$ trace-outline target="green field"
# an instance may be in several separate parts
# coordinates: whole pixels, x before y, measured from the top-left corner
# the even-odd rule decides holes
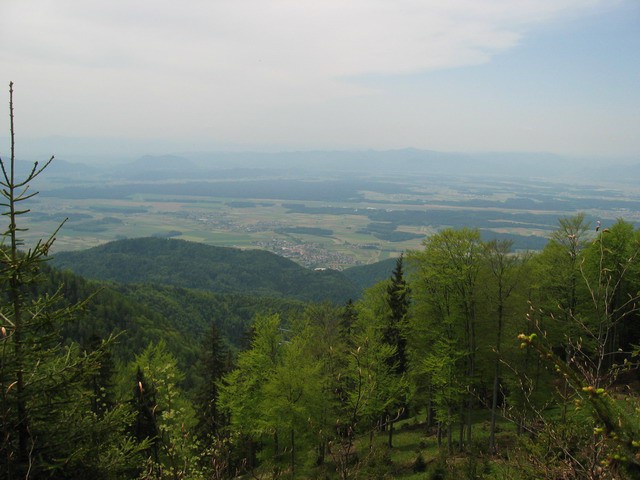
[[[333,261],[331,267],[337,267],[374,262],[395,255],[404,250],[419,247],[421,239],[399,242],[384,242],[367,233],[358,233],[370,223],[364,215],[315,215],[288,213],[280,201],[268,207],[260,206],[239,208],[226,205],[233,200],[213,198],[195,203],[190,198],[161,201],[156,198],[137,198],[126,201],[116,201],[100,199],[76,200],[48,199],[37,203],[32,210],[50,218],[29,219],[29,230],[24,236],[27,242],[45,236],[56,228],[65,216],[71,217],[58,233],[54,251],[60,251],[84,249],[117,239],[150,236],[167,236],[214,245],[244,248],[266,248],[278,251],[277,243],[282,242],[292,246],[307,246],[311,252],[338,254],[346,258]],[[316,228],[331,230],[331,236],[303,233],[289,233],[282,230],[293,227]],[[101,220],[116,217],[121,222],[98,225]],[[407,227],[402,230],[426,234],[430,230]],[[89,217],[75,222],[72,218],[80,213]],[[313,206],[320,202],[307,202]],[[96,225],[92,230],[86,226]],[[353,207],[343,203],[342,207]]]
[[[104,186],[66,187],[56,192],[57,185],[48,185],[53,194],[45,192],[34,200],[25,238],[27,244],[52,233],[64,218],[69,218],[58,234],[53,252],[84,249],[117,239],[156,236],[177,238],[219,246],[265,249],[290,258],[307,267],[340,269],[350,266],[370,263],[396,256],[403,251],[420,248],[423,238],[443,228],[468,226],[480,229],[483,236],[514,240],[515,249],[535,250],[542,248],[548,236],[556,227],[558,218],[584,211],[589,221],[623,218],[631,222],[638,221],[638,199],[629,193],[551,184],[515,184],[498,181],[471,181],[467,179],[403,179],[368,180],[362,185],[338,183],[334,180],[287,180],[283,190],[274,187],[266,180],[229,183],[210,182],[166,184],[167,193],[163,193],[164,183],[117,183]],[[209,192],[219,192],[226,188],[234,197],[207,196]],[[251,198],[250,193],[261,193],[265,198]]]

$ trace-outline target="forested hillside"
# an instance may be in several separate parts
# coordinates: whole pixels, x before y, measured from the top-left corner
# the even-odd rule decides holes
[[[349,280],[363,290],[372,286],[377,283],[390,277],[391,273],[394,269],[396,260],[393,258],[384,260],[371,264],[352,267],[344,270],[343,273]]]
[[[341,310],[310,310],[293,331],[283,330],[278,316],[259,319],[251,348],[239,355],[236,369],[225,376],[218,392],[218,405],[228,433],[239,436],[232,450],[261,473],[274,468],[291,475],[303,468],[302,477],[335,474],[340,478],[409,477],[411,472],[427,471],[425,478],[636,478],[640,471],[637,356],[640,333],[637,300],[640,287],[640,232],[621,220],[608,228],[589,228],[582,215],[559,219],[559,226],[545,250],[538,254],[513,254],[510,242],[483,242],[477,229],[447,229],[424,240],[424,249],[407,254],[411,274],[406,276],[402,257],[389,279],[368,290],[357,304]],[[398,434],[396,423],[422,432],[416,455],[410,459],[394,453]],[[426,447],[431,441],[439,456]],[[309,463],[320,466],[309,471]]]
[[[543,252],[535,254],[513,254],[510,242],[483,242],[475,229],[447,229],[426,239],[422,248],[396,260],[393,271],[355,303],[312,305],[247,296],[221,295],[170,286],[99,284],[41,265],[48,280],[33,292],[38,303],[57,285],[62,285],[60,306],[91,296],[90,300],[58,334],[79,342],[78,348],[95,349],[102,398],[108,399],[102,416],[111,426],[82,424],[82,428],[108,428],[112,462],[83,458],[73,468],[49,459],[55,472],[78,478],[89,464],[92,472],[104,469],[127,478],[223,478],[230,476],[328,478],[470,478],[482,474],[486,478],[634,478],[638,471],[639,437],[637,351],[640,335],[636,302],[640,284],[640,232],[622,220],[606,228],[588,226],[581,215],[559,219],[559,227]],[[68,398],[79,408],[92,408],[90,381],[85,396]],[[100,344],[99,338],[121,330],[117,343]],[[15,342],[15,331],[6,330],[5,347]],[[409,440],[414,454],[402,454]],[[228,346],[243,350],[233,355]],[[117,442],[127,438],[128,448]],[[5,365],[14,357],[4,355]]]
[[[287,297],[307,301],[323,301],[345,302],[360,295],[359,289],[339,272],[331,270],[314,271],[303,268],[294,262],[266,251],[256,250],[241,250],[230,248],[210,246],[191,242],[156,238],[140,238],[116,241],[84,251],[59,253],[52,259],[52,264],[61,269],[69,269],[87,278],[115,281],[121,283],[146,283],[170,285],[186,288],[206,290],[218,293],[240,293],[254,296]]]
[[[59,305],[73,304],[91,298],[62,329],[62,335],[86,347],[111,335],[118,335],[110,349],[116,361],[128,362],[152,343],[164,342],[169,352],[176,358],[178,365],[186,374],[191,385],[200,353],[200,345],[211,329],[215,329],[222,345],[233,352],[243,349],[249,340],[253,320],[257,314],[279,313],[286,319],[295,318],[304,310],[305,304],[297,300],[232,294],[218,294],[211,292],[164,285],[142,284],[119,284],[112,282],[89,281],[68,271],[61,271],[43,264],[41,268],[43,276],[35,291],[39,295],[60,295]]]

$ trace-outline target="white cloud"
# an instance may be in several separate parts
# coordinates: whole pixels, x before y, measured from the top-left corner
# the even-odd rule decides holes
[[[611,5],[611,1],[583,0],[201,0],[178,1],[150,0],[95,2],[83,0],[7,0],[0,7],[0,70],[18,83],[20,91],[28,92],[27,108],[30,118],[39,108],[50,113],[31,122],[33,132],[48,133],[126,135],[231,135],[241,139],[241,130],[256,132],[262,123],[277,119],[281,110],[290,122],[321,103],[377,93],[354,79],[370,74],[399,75],[478,64],[490,61],[493,56],[516,47],[528,28],[559,18]],[[58,120],[51,123],[52,112],[58,112]]]
[[[99,3],[73,0],[45,1],[24,0],[6,6],[2,22],[5,48],[17,56],[51,57],[52,61],[69,61],[89,65],[120,58],[125,66],[131,61],[144,63],[150,57],[168,66],[200,63],[206,70],[215,71],[224,67],[215,62],[216,58],[229,59],[236,63],[267,62],[278,70],[296,72],[300,64],[322,75],[349,75],[375,72],[392,73],[447,67],[485,58],[486,53],[498,52],[515,44],[523,28],[563,13],[592,7],[602,2],[583,0],[447,0],[353,0],[349,1],[269,0],[159,1],[139,0],[135,2],[120,0]],[[8,40],[19,41],[9,47]]]

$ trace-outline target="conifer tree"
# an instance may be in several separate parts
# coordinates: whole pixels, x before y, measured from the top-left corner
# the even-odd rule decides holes
[[[41,268],[54,242],[56,233],[30,247],[20,238],[23,217],[30,211],[23,203],[38,193],[30,190],[31,182],[41,175],[52,161],[53,156],[41,166],[36,162],[24,179],[17,179],[13,102],[13,86],[11,82],[9,90],[10,130],[10,160],[0,159],[3,216],[9,224],[3,234],[4,243],[0,250],[0,469],[6,478],[38,478],[44,475],[60,478],[82,478],[90,475],[94,478],[107,478],[120,475],[130,467],[137,448],[124,431],[128,416],[125,408],[106,408],[99,412],[93,409],[95,396],[91,385],[104,359],[105,341],[95,351],[87,351],[74,342],[64,342],[61,333],[63,325],[84,307],[83,302],[69,306],[58,291],[52,294],[38,295],[35,287],[42,278]]]
[[[340,315],[340,320],[339,329],[346,339],[349,340],[351,336],[352,328],[357,318],[357,312],[353,300],[349,299],[344,306],[342,313]]]
[[[210,437],[212,438],[218,435],[225,422],[222,414],[219,410],[217,404],[219,387],[219,383],[222,378],[231,368],[228,349],[223,343],[216,325],[212,324],[202,344],[202,359],[200,365],[200,384],[197,389],[195,401],[197,406],[198,432],[202,438]]]
[[[404,276],[403,263],[403,254],[401,254],[396,261],[396,265],[393,271],[387,290],[387,299],[391,312],[384,333],[384,341],[395,348],[395,353],[392,358],[394,371],[398,374],[406,373],[407,367],[406,342],[405,322],[409,306],[409,296],[410,292]]]
[[[387,300],[390,310],[383,333],[384,342],[394,348],[394,353],[389,360],[392,371],[398,377],[403,376],[407,371],[406,317],[409,306],[409,289],[404,277],[403,264],[403,253],[398,258],[387,287]],[[393,448],[394,419],[406,413],[407,405],[403,403],[392,406],[392,411],[387,413],[385,421],[388,431],[388,447]]]
[[[133,407],[135,414],[135,422],[133,425],[134,435],[138,442],[148,441],[149,445],[147,452],[147,456],[153,459],[154,462],[159,463],[159,455],[158,451],[159,435],[157,421],[157,415],[161,413],[157,408],[156,392],[153,383],[147,380],[140,366],[137,366],[133,391]]]
[[[177,361],[167,349],[163,341],[156,344],[150,344],[130,365],[131,371],[135,370],[134,396],[138,415],[136,425],[138,439],[151,441],[152,448],[147,450],[146,471],[142,478],[189,478],[199,473],[197,449],[198,445],[191,432],[196,424],[195,413],[180,386],[185,377],[177,366]]]

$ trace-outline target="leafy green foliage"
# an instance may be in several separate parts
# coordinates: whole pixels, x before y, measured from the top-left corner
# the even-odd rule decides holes
[[[416,280],[420,293],[416,294],[419,312],[432,330],[431,335],[436,334],[436,343],[441,348],[446,348],[451,357],[448,361],[455,360],[457,373],[448,367],[445,371],[452,376],[445,381],[436,380],[444,385],[455,386],[456,390],[466,390],[466,413],[460,405],[460,416],[465,418],[467,443],[471,442],[473,392],[477,386],[477,335],[479,286],[478,279],[481,263],[482,246],[479,231],[467,229],[457,230],[447,229],[425,240],[425,251],[413,254],[410,258],[414,263]],[[460,429],[460,446],[464,443],[464,429]],[[443,372],[431,369],[426,371],[438,376]],[[428,360],[424,365],[434,365]],[[448,409],[453,408],[448,401]],[[447,415],[451,418],[451,410]]]

